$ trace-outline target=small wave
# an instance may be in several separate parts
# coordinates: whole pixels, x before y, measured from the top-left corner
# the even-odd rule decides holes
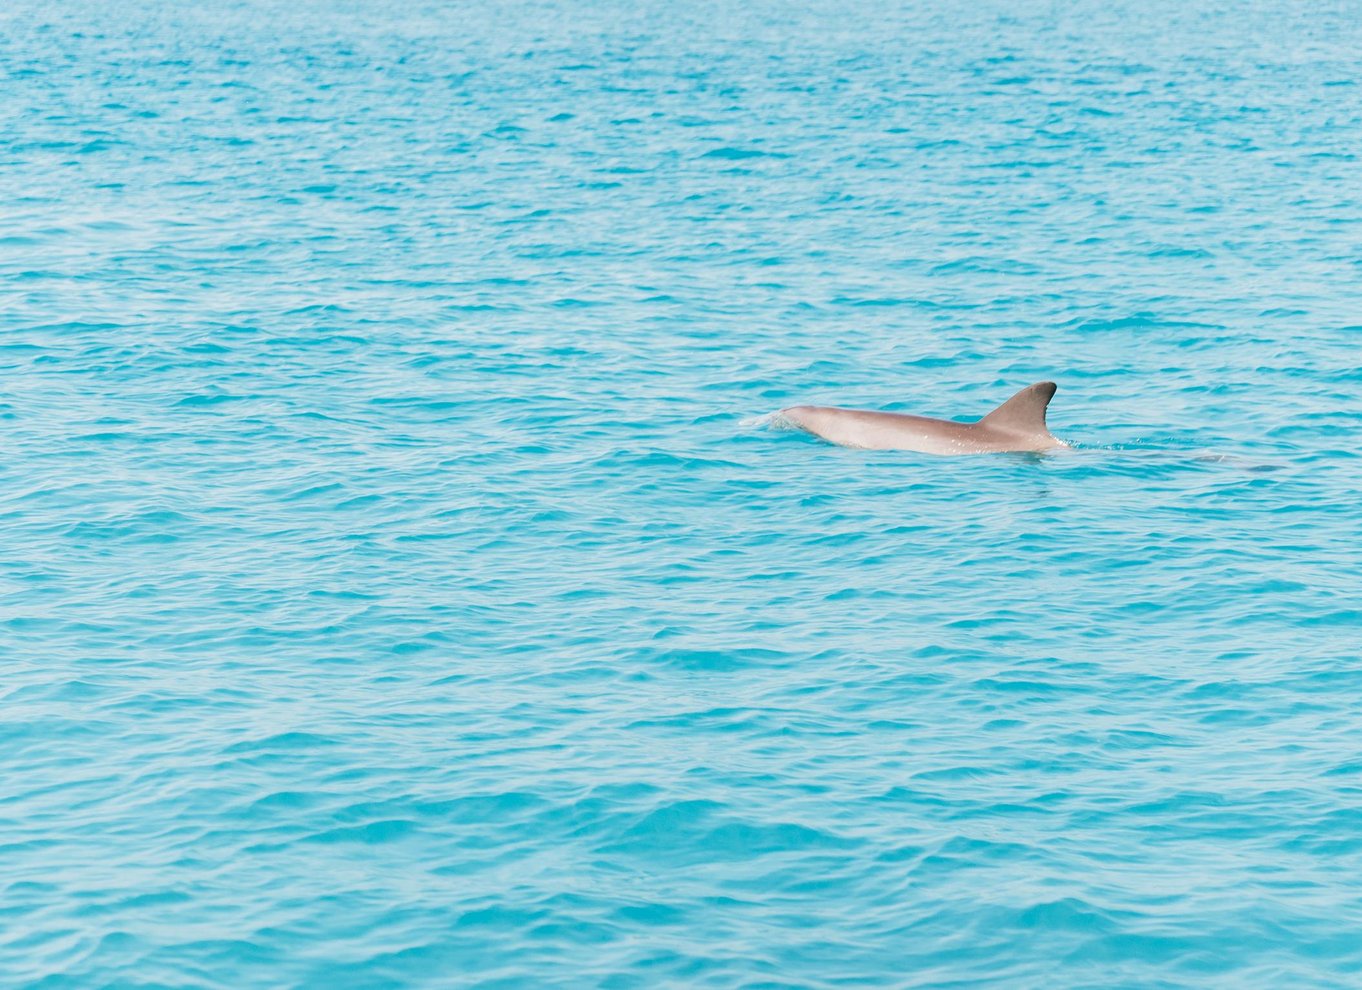
[[[761,415],[748,417],[738,421],[741,428],[753,430],[769,429],[779,431],[796,431],[801,428],[786,416],[783,410],[777,410]]]

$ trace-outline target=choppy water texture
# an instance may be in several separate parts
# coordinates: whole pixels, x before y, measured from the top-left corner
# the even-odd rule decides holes
[[[1154,3],[680,4],[97,3],[16,3],[0,11],[0,985],[44,987],[1345,987],[1362,983],[1362,514],[1359,510],[1362,32],[1351,5]],[[1049,421],[1076,454],[948,459],[846,450],[742,422],[799,401],[976,417],[1024,384],[1051,377],[1061,385]]]

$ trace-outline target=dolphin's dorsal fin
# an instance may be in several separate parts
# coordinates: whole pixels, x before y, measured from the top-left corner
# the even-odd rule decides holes
[[[1018,392],[980,420],[982,424],[1016,433],[1048,433],[1046,422],[1046,409],[1057,389],[1054,382],[1041,382],[1029,386]]]

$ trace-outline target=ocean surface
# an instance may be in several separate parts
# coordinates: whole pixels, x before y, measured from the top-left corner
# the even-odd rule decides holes
[[[31,988],[748,987],[1307,988],[1362,987],[1362,19],[1345,3],[716,3],[50,2],[10,0],[0,10],[0,986]],[[949,458],[845,449],[762,425],[781,406],[814,402],[972,419],[1039,379],[1059,383],[1049,422],[1073,453]]]

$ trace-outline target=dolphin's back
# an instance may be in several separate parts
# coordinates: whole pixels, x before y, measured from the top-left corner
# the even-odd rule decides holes
[[[912,450],[927,453],[948,454],[959,453],[970,444],[975,425],[888,412],[816,406],[795,406],[782,410],[781,415],[789,422],[806,431],[838,445],[863,449]]]
[[[1016,451],[1039,451],[1069,446],[1049,433],[1045,419],[1046,407],[1057,389],[1053,382],[1041,382],[1023,389],[977,422],[968,423],[887,412],[818,406],[795,406],[781,410],[780,416],[787,422],[833,443],[848,447],[907,450],[936,454],[971,454]]]

